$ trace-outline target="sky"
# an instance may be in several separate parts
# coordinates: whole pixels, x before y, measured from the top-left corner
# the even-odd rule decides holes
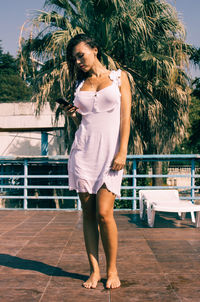
[[[27,19],[28,15],[35,9],[37,10],[42,9],[45,0],[0,0],[0,40],[2,40],[2,47],[4,52],[8,52],[14,56],[16,56],[18,48],[18,41],[20,33],[20,29],[23,24]],[[183,22],[186,28],[187,35],[186,39],[187,43],[200,47],[200,20],[199,16],[200,8],[200,0],[168,0],[172,5],[176,6],[180,18]],[[193,76],[197,76],[200,77],[200,70],[195,70],[194,67],[191,71]]]

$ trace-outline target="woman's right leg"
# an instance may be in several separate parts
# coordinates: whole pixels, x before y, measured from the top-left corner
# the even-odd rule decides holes
[[[100,278],[100,273],[98,259],[98,252],[99,234],[98,225],[96,217],[96,196],[95,194],[83,193],[79,193],[79,195],[83,212],[83,228],[85,244],[88,257],[90,265],[90,275],[89,279],[85,282],[83,284],[84,287],[89,288],[96,288],[97,284],[101,277]]]

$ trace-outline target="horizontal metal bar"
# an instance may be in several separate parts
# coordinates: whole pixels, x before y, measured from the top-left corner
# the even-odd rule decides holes
[[[29,179],[29,178],[32,179],[36,179],[40,178],[38,179],[49,178],[47,179],[52,178],[68,178],[68,175],[27,175],[26,178]],[[22,175],[0,175],[0,179],[9,178],[23,178],[26,176]]]
[[[32,196],[27,196],[27,199],[37,200],[38,199],[67,199],[65,200],[69,199],[73,199],[77,200],[78,198],[78,196],[67,196],[69,197],[63,196],[36,196],[38,197]],[[25,197],[23,196],[0,196],[0,198],[7,199],[22,199]],[[119,197],[121,198],[117,198],[115,199],[124,200],[133,200],[133,197]]]
[[[164,189],[168,190],[169,189],[200,189],[200,186],[134,186],[131,188],[138,189]]]
[[[190,177],[199,178],[200,176],[200,174],[195,174],[194,176],[191,174],[182,174],[184,175],[178,174],[141,174],[133,175],[125,174],[124,173],[123,178],[154,178],[158,177],[162,178],[167,177]]]
[[[192,197],[188,195],[189,196],[180,196],[179,194],[179,198],[182,200],[192,200],[190,199],[200,200],[200,196],[194,196]],[[139,200],[139,197],[135,197],[134,199],[137,200]],[[133,200],[133,198],[134,197],[129,197],[131,198],[127,198]],[[126,197],[123,197],[123,199],[127,200],[126,199]],[[119,200],[122,199],[122,196],[121,198],[118,198]],[[181,193],[180,191],[179,193]]]
[[[150,155],[127,155],[127,159],[135,159],[139,160],[148,159],[165,159],[167,162],[170,159],[181,159],[179,160],[188,159],[188,160],[195,159],[200,159],[200,154],[158,154],[152,154]]]
[[[30,185],[25,186],[21,185],[0,185],[0,188],[3,189],[25,189],[23,188],[30,189],[69,189],[69,186],[46,186]],[[152,186],[121,186],[121,189],[145,189],[149,188],[158,189],[171,189],[169,188],[178,189],[200,189],[200,186]]]
[[[38,196],[37,198],[33,196],[27,196],[27,199],[33,199],[31,200],[38,199],[67,199],[65,200],[69,199],[73,199],[77,200],[78,198],[78,196],[72,196],[68,197],[60,196]],[[121,198],[116,198],[117,201],[117,199],[122,200],[133,200],[133,197],[119,197]]]
[[[78,209],[76,208],[27,208],[26,211],[62,211],[60,210],[64,211],[68,211],[71,212],[78,211]],[[0,208],[0,211],[6,210],[9,211],[9,210],[24,211],[24,208]]]
[[[68,212],[80,211],[76,208],[27,208],[26,211],[62,211],[60,210]],[[24,211],[24,209],[22,208],[0,208],[0,211],[4,211],[7,210],[7,211],[11,210],[20,211]],[[118,209],[114,208],[114,211],[129,211],[132,209],[128,208],[122,208]],[[138,209],[134,210],[137,212],[138,212]]]
[[[76,199],[77,201],[78,197],[79,196],[36,196],[38,197],[31,196],[27,196],[27,199],[37,200],[38,199],[66,199],[64,200]]]
[[[34,199],[32,200],[43,199],[73,199],[77,200],[78,199],[78,195],[76,196],[36,196],[38,197],[32,196],[27,196],[27,199]],[[25,197],[23,196],[0,196],[0,199],[22,199]],[[121,200],[133,200],[133,196],[130,197],[122,196],[120,198],[116,198],[116,199]],[[183,197],[183,196],[179,198],[182,199],[193,199],[193,197],[189,196]],[[200,196],[194,196],[195,199],[200,199]],[[139,197],[134,198],[139,200]]]
[[[141,175],[137,175],[137,178],[141,178],[143,177],[146,178],[176,178],[174,177],[179,178],[192,178],[190,177],[196,178],[200,177],[200,175],[191,176],[193,175],[189,174],[179,175],[168,174],[160,175],[156,174],[158,175],[145,175],[147,176],[143,175],[142,176]]]
[[[57,162],[61,163],[63,160],[63,162],[67,162],[69,157],[68,155],[58,155],[56,156],[0,156],[0,161],[13,162],[11,161],[19,162],[23,162],[25,159],[28,163],[47,162]],[[200,154],[147,154],[143,155],[127,155],[127,159],[130,160],[140,160],[149,159],[147,160],[154,159],[159,160],[163,159],[167,161],[176,159],[177,160],[181,160],[186,159],[190,160],[194,159],[196,160],[200,160]]]
[[[16,196],[1,195],[0,194],[0,199],[24,199],[24,196],[18,196],[14,195]]]
[[[78,196],[36,196],[38,197],[32,196],[27,196],[27,199],[35,199],[33,200],[42,199],[67,199],[65,200],[70,199],[78,199]],[[0,196],[0,199],[22,199],[25,197],[23,196]]]
[[[181,197],[179,196],[181,200],[189,200],[187,199],[192,200],[200,200],[200,196],[191,196],[193,197],[189,196],[183,197],[184,196]]]
[[[7,188],[12,189],[10,188],[19,189],[25,189],[23,188],[32,189],[67,189],[70,187],[68,186],[57,186],[53,185],[53,186],[48,185],[44,186],[32,185],[28,186],[30,185],[25,186],[23,185],[0,185],[0,188]]]
[[[196,175],[188,174],[139,174],[135,175],[123,174],[123,178],[132,178],[137,177],[135,178],[152,177],[198,177],[196,178],[200,177],[200,174],[194,174]],[[27,175],[27,178],[63,178],[68,178],[68,175],[54,175],[50,174],[52,175]],[[0,175],[0,179],[9,178],[23,178],[26,176],[22,175]]]

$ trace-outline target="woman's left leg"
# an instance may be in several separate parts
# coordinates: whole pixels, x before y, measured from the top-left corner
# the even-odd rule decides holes
[[[96,196],[95,194],[83,193],[79,193],[79,195],[81,202],[83,213],[83,230],[86,250],[88,255],[88,259],[90,264],[90,275],[89,279],[85,282],[84,281],[83,286],[86,288],[96,288],[97,284],[101,277],[100,278],[100,273],[98,259],[98,248],[99,236],[98,225],[96,219]]]
[[[106,288],[116,288],[120,286],[120,281],[118,275],[116,264],[117,252],[118,240],[117,227],[114,219],[113,212],[114,203],[115,199],[115,195],[112,192],[108,191],[105,185],[103,185],[98,192],[96,198],[97,219],[99,224],[101,237],[105,253],[107,265],[107,279]]]

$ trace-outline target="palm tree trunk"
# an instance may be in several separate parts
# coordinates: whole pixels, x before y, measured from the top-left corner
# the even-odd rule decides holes
[[[155,162],[152,162],[152,169],[153,175],[157,175],[162,174],[162,162],[157,161],[153,161]],[[153,186],[163,186],[163,178],[160,177],[156,178],[158,177],[154,178],[153,177],[152,182]]]

